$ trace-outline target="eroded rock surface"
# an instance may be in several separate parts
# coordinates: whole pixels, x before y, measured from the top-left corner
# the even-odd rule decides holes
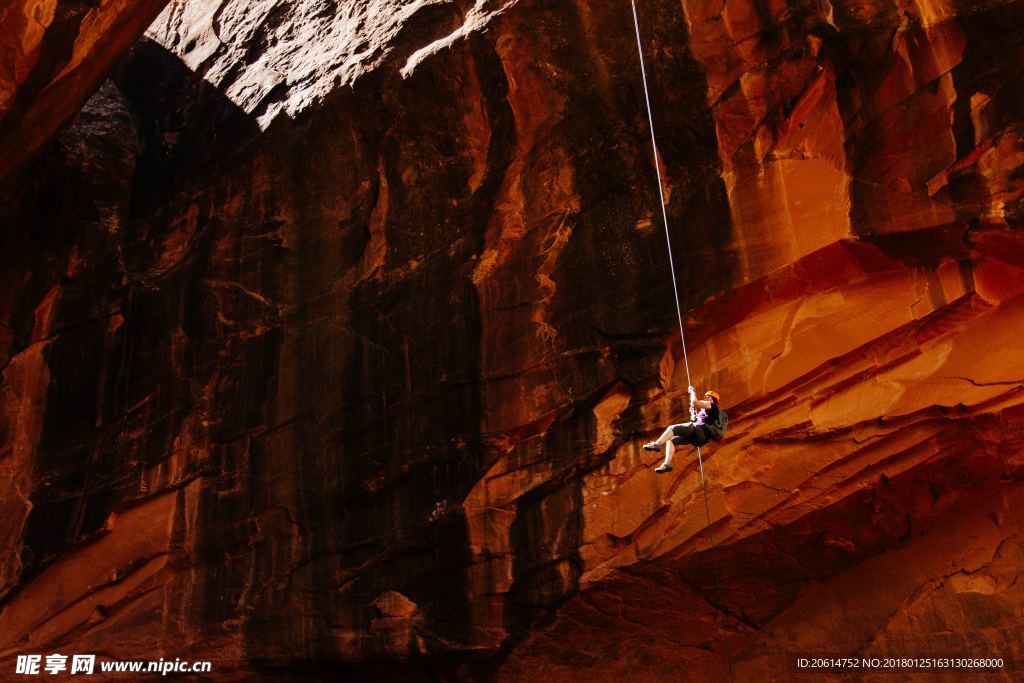
[[[3,469],[0,652],[101,651],[130,659],[141,651],[213,661],[220,671],[301,670],[313,676],[431,672],[503,680],[712,680],[726,676],[727,652],[738,678],[788,679],[800,654],[1021,657],[1022,468],[1024,277],[1021,66],[1024,2],[649,2],[640,7],[694,384],[718,389],[731,416],[730,438],[703,451],[716,558],[708,550],[704,496],[695,462],[659,478],[639,444],[681,415],[686,379],[658,210],[629,8],[584,2],[173,2],[48,156],[6,193],[2,253],[0,465]]]
[[[282,112],[292,117],[322,102],[329,93],[348,86],[388,62],[401,65],[401,72],[408,76],[422,60],[481,30],[517,0],[476,0],[467,3],[448,0],[369,0],[362,2],[293,2],[229,0],[173,0],[147,33],[151,38],[175,53],[188,68],[200,74],[265,129]]]
[[[124,52],[131,47],[166,4],[168,0],[105,0],[93,1],[71,0],[5,0],[0,6],[0,181],[30,156],[80,110]]]

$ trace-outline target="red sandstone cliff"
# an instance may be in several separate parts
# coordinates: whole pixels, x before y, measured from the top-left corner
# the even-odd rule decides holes
[[[222,674],[269,670],[315,676],[432,672],[458,678],[711,680],[725,676],[728,651],[738,680],[789,678],[798,654],[1021,656],[1023,546],[1024,258],[1022,222],[1024,2],[646,2],[640,8],[695,385],[719,389],[732,420],[728,440],[704,450],[721,592],[716,591],[697,467],[658,478],[639,444],[681,414],[685,385],[629,12],[620,2],[173,2],[67,130],[5,188],[0,257],[0,468],[3,472],[0,643],[4,662],[18,652],[68,651],[210,659]]]
[[[87,98],[94,92],[121,55],[130,47],[166,4],[168,0],[4,0],[0,5],[0,181],[4,178],[80,110]]]

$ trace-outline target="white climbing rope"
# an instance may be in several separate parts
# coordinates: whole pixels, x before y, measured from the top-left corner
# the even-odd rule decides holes
[[[666,241],[668,247],[670,268],[677,315],[678,320],[688,385],[691,385],[682,314],[677,280],[672,253],[671,240],[668,227],[668,222],[658,150],[647,82],[645,64],[643,56],[640,29],[635,0],[631,0],[635,28],[641,69],[642,80],[651,137],[654,164],[657,176],[657,183]]]
[[[675,303],[688,387],[692,386],[686,346],[682,310],[672,250],[658,149],[646,73],[639,22],[635,0],[630,0],[633,14],[646,108],[651,136],[652,152],[657,178],[657,183],[669,260]],[[719,611],[722,618],[724,606],[722,599],[715,545],[713,535],[708,496],[707,482],[703,468],[701,447],[697,446],[697,451],[700,474],[703,487],[707,521],[707,530],[710,546],[717,594],[720,606]],[[725,643],[725,652],[728,666],[729,680],[733,681],[732,665],[727,643]],[[696,420],[692,401],[690,406],[691,422]]]

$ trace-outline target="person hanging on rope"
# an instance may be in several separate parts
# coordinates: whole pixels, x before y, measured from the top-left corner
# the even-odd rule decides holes
[[[654,470],[659,474],[671,472],[674,454],[677,446],[686,444],[698,447],[705,445],[710,439],[719,440],[724,436],[728,419],[725,411],[719,408],[720,397],[716,391],[707,391],[704,395],[704,400],[697,400],[695,388],[691,385],[688,389],[691,408],[691,422],[670,425],[658,439],[643,445],[643,450],[660,451],[665,444],[665,456],[663,464]],[[694,408],[700,408],[699,412],[694,416]]]

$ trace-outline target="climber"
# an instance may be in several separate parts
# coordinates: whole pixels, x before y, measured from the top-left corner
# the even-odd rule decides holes
[[[665,458],[663,463],[654,471],[659,474],[671,472],[673,459],[676,446],[686,444],[698,447],[705,445],[710,439],[719,440],[724,436],[728,419],[725,411],[719,408],[719,394],[714,391],[707,391],[704,395],[704,400],[697,400],[695,387],[688,387],[692,416],[694,407],[701,409],[692,422],[670,425],[658,439],[643,445],[643,450],[660,451],[663,444],[665,445]]]

